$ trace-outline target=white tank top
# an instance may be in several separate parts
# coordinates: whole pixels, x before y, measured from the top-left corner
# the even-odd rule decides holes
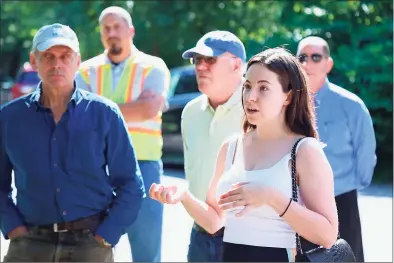
[[[262,206],[251,210],[239,218],[234,215],[243,208],[238,208],[231,210],[227,210],[225,217],[225,228],[223,241],[231,243],[265,247],[286,248],[291,249],[296,247],[295,238],[295,232],[290,225],[283,220],[274,209],[267,205]],[[244,169],[243,160],[243,153],[242,138],[238,138],[238,144],[235,140],[230,142],[227,155],[225,169],[218,183],[216,194],[217,200],[221,194],[228,191],[233,184],[240,182],[258,182],[264,185],[272,187],[276,189],[289,199],[292,197],[292,182],[291,173],[289,167],[289,162],[291,159],[291,153],[286,154],[283,158],[269,168],[265,169],[248,171]],[[297,146],[296,153],[301,144],[308,139],[316,140],[313,138],[303,138]],[[236,144],[237,148],[234,159],[234,163],[232,163]],[[297,202],[303,205],[300,195]]]

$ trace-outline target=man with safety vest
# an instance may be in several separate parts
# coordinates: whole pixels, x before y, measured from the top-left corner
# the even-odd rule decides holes
[[[101,40],[105,49],[103,53],[82,63],[79,71],[76,76],[76,83],[81,87],[109,98],[118,104],[125,119],[132,142],[135,149],[145,186],[149,188],[152,183],[158,183],[163,172],[161,157],[162,153],[161,115],[166,103],[166,96],[170,79],[170,73],[164,61],[160,58],[143,53],[134,46],[133,39],[135,33],[130,14],[123,8],[112,6],[103,10],[99,18],[101,33]],[[163,206],[154,200],[148,198],[144,200],[137,219],[126,231],[131,246],[133,262],[161,262],[161,248],[163,213]]]

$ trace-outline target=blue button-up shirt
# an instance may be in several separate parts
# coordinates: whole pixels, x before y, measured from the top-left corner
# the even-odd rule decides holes
[[[372,120],[367,108],[361,99],[354,94],[340,87],[333,84],[326,80],[325,84],[317,93],[315,97],[317,123],[319,135],[322,142],[327,144],[324,150],[334,173],[335,195],[339,195],[356,189],[360,190],[370,185],[376,163],[376,140]]]
[[[109,100],[89,92],[76,88],[65,112],[59,122],[55,124],[51,111],[40,104],[40,85],[33,93],[11,102],[4,106],[0,112],[0,204],[1,230],[6,239],[10,231],[21,225],[42,225],[75,220],[110,209],[108,215],[95,232],[113,245],[117,243],[127,227],[132,224],[136,217],[145,194],[145,189],[132,144],[126,128],[124,120],[117,105]],[[12,199],[12,190],[11,185],[12,171],[14,171],[15,185],[17,190],[16,205]]]

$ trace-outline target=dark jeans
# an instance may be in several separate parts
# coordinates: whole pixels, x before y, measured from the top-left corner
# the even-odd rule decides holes
[[[347,241],[351,247],[355,255],[357,262],[364,262],[364,258],[361,225],[359,212],[358,205],[358,201],[357,190],[352,191],[339,195],[335,198],[337,206],[338,213],[339,225],[340,237]],[[308,250],[314,247],[316,247],[312,244],[302,239],[302,247],[304,250]]]
[[[268,247],[253,246],[249,245],[236,244],[225,242],[223,242],[223,262],[289,262],[289,258],[288,249],[284,248]]]
[[[198,231],[193,228],[191,234],[190,243],[187,257],[189,262],[222,262],[222,252],[223,238],[222,236],[214,237],[211,236],[206,233]]]
[[[29,230],[27,235],[10,240],[8,251],[4,258],[4,262],[114,262],[113,249],[111,248],[104,248],[96,241],[89,230],[84,230],[69,232],[54,233],[53,231],[44,229],[33,228]]]

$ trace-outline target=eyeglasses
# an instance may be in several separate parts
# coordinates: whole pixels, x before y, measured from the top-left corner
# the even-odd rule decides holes
[[[318,63],[321,62],[321,61],[325,56],[321,54],[315,53],[310,56],[310,57],[314,63]],[[300,63],[302,63],[307,62],[309,57],[305,54],[302,54],[298,56],[298,59]]]
[[[203,61],[207,64],[210,65],[215,64],[217,61],[217,57],[201,56],[195,56],[190,59],[191,64],[198,65]]]
[[[226,56],[224,55],[216,57],[204,56],[198,55],[196,55],[190,59],[191,64],[198,65],[203,61],[208,65],[212,65],[216,63],[219,57],[223,57],[236,58],[236,56]]]

